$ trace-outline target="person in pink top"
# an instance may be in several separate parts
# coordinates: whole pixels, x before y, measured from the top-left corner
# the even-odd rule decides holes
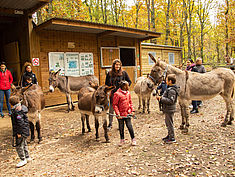
[[[6,102],[9,113],[9,116],[11,116],[11,107],[9,103],[9,100],[11,92],[11,87],[13,80],[13,78],[11,72],[8,70],[7,70],[5,62],[2,61],[0,64],[0,115],[3,119],[4,115],[2,111],[3,108],[4,94],[6,98]]]
[[[136,141],[133,128],[132,126],[131,119],[131,118],[127,116],[130,114],[134,116],[134,111],[133,104],[131,98],[130,92],[128,91],[129,89],[129,83],[126,81],[121,81],[120,84],[120,88],[114,93],[113,102],[113,108],[116,114],[118,121],[119,125],[120,137],[120,142],[119,146],[121,146],[125,143],[124,136],[124,122],[125,122],[130,134],[132,141],[132,145],[134,146],[136,145]]]

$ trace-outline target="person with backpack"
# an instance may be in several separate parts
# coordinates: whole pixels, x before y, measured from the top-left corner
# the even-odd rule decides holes
[[[164,138],[162,140],[166,143],[171,143],[176,142],[175,137],[174,129],[173,120],[174,113],[176,109],[176,105],[179,89],[179,88],[176,84],[175,86],[176,81],[176,77],[175,74],[169,74],[166,79],[166,82],[168,87],[164,93],[163,96],[156,96],[157,100],[161,101],[163,105],[162,108],[165,115],[165,123],[168,131],[168,135]]]

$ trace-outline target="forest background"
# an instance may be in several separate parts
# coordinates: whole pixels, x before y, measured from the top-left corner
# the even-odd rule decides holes
[[[63,18],[107,24],[140,29],[159,32],[162,33],[161,37],[147,42],[152,42],[161,45],[169,45],[183,48],[182,55],[183,62],[189,58],[195,59],[198,57],[202,57],[204,62],[213,64],[218,63],[225,63],[224,56],[229,56],[235,58],[235,0],[50,0],[49,4],[37,12],[34,18],[35,23],[39,24],[51,18]]]

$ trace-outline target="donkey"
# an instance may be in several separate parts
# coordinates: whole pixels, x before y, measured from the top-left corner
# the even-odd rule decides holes
[[[88,93],[95,92],[97,90],[98,86],[90,82],[90,87],[85,87],[81,88],[78,94],[78,100],[83,97],[83,95],[87,94]],[[89,123],[89,115],[87,114],[83,114],[81,113],[82,129],[82,133],[84,136],[85,130],[85,121],[86,119],[86,123],[88,131],[89,132],[91,132],[91,129]]]
[[[134,91],[137,95],[139,100],[139,104],[138,109],[139,111],[141,108],[141,102],[142,100],[143,108],[142,113],[145,113],[145,109],[146,107],[145,102],[147,99],[147,112],[150,113],[150,103],[151,93],[154,92],[153,94],[156,94],[155,85],[154,81],[148,76],[147,78],[145,77],[141,77],[137,78],[137,81],[135,86],[134,87]]]
[[[101,115],[103,118],[103,122],[104,136],[106,140],[107,144],[109,141],[110,143],[107,131],[107,113],[109,109],[109,105],[108,94],[111,90],[115,88],[116,87],[112,86],[109,87],[105,85],[103,86],[99,86],[97,90],[83,94],[81,98],[79,98],[78,103],[78,107],[82,115],[94,115],[95,119],[96,137],[97,141],[99,137],[98,129],[99,127],[99,121],[98,119]],[[83,130],[84,128],[84,123],[82,128]]]
[[[74,105],[72,101],[71,94],[75,93],[76,95],[82,87],[88,87],[90,82],[95,83],[93,84],[98,85],[99,82],[97,77],[93,75],[82,76],[78,77],[66,76],[59,76],[59,73],[61,69],[60,69],[56,72],[49,72],[49,90],[50,92],[54,92],[55,88],[58,87],[60,91],[66,94],[66,98],[68,105],[68,113],[71,109],[72,112],[74,109]]]
[[[189,125],[189,107],[188,107],[190,100],[203,100],[210,99],[218,95],[222,96],[226,104],[227,113],[223,122],[222,125],[224,127],[227,125],[231,125],[234,118],[234,113],[233,102],[235,79],[235,75],[230,69],[222,68],[218,68],[206,73],[202,74],[194,72],[183,71],[160,60],[156,61],[154,57],[150,53],[149,55],[156,64],[152,67],[150,75],[159,83],[165,70],[167,74],[176,74],[176,85],[180,86],[179,97],[179,103],[181,108],[182,124],[180,125],[180,129],[187,134]]]
[[[42,140],[41,131],[40,119],[41,117],[41,112],[45,107],[45,101],[44,96],[42,90],[40,86],[36,84],[34,84],[23,88],[18,86],[13,89],[11,97],[19,97],[22,102],[28,109],[29,125],[30,127],[31,137],[30,141],[34,141],[35,137],[34,131],[35,127],[34,125],[36,124],[36,128],[38,136],[39,144]]]

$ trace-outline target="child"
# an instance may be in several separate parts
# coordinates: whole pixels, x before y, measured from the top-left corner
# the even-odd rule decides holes
[[[176,142],[175,139],[174,129],[173,124],[173,118],[176,107],[178,92],[179,86],[178,88],[175,84],[176,80],[176,76],[173,74],[169,74],[166,80],[166,82],[168,87],[166,91],[164,93],[162,97],[161,96],[157,96],[157,99],[162,102],[163,106],[163,112],[165,115],[165,123],[167,127],[168,131],[168,135],[164,138],[162,139],[165,143],[169,143]]]
[[[134,117],[134,110],[131,98],[130,92],[128,91],[129,89],[129,83],[126,81],[121,81],[120,84],[120,88],[114,94],[113,103],[113,107],[118,119],[120,135],[120,142],[119,146],[121,146],[125,143],[124,136],[124,122],[125,122],[130,134],[132,141],[132,145],[135,146],[136,144],[136,140],[134,134],[133,128],[131,122],[131,118],[124,118],[122,117],[127,117],[128,114],[132,114]]]
[[[9,101],[12,106],[12,115],[11,115],[13,134],[13,138],[16,138],[16,150],[21,160],[16,166],[18,168],[23,166],[28,163],[27,162],[31,161],[31,159],[29,156],[27,144],[26,140],[29,135],[29,124],[27,115],[28,110],[26,106],[23,105],[22,106],[19,98],[14,96],[11,96]]]
[[[167,88],[167,85],[165,81],[163,80],[159,86],[158,86],[156,91],[158,92],[159,89],[160,91],[160,95],[161,97]],[[162,104],[159,100],[159,110],[162,111]]]

